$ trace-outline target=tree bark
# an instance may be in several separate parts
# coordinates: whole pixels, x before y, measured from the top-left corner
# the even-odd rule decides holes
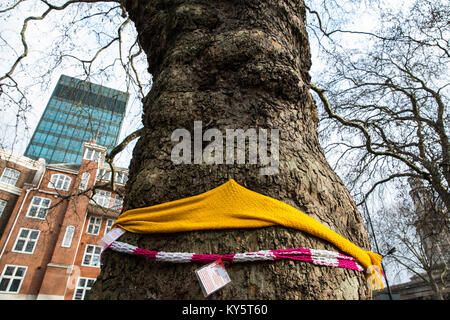
[[[434,276],[433,278],[433,274],[432,270],[427,270],[427,274],[429,281],[430,286],[434,293],[434,299],[437,300],[444,300],[442,293],[442,292],[439,286],[436,282]]]
[[[305,26],[305,12],[303,2],[298,0],[228,0],[167,0],[133,1],[125,1],[126,8],[138,31],[140,43],[147,55],[153,80],[152,90],[144,100],[143,124],[146,129],[134,149],[125,202],[127,209],[149,206],[199,194],[218,186],[232,178],[249,189],[283,201],[303,211],[363,248],[369,249],[367,233],[360,215],[347,189],[328,164],[318,143],[317,130],[318,119],[315,104],[309,92],[310,51]],[[212,295],[208,299],[364,299],[370,296],[363,272],[290,261],[233,264],[227,268],[232,280],[231,284]],[[174,129],[185,128],[193,134],[194,121],[202,121],[204,130],[215,127],[225,133],[225,129],[280,128],[279,155],[280,159],[279,174],[260,175],[261,164],[226,164],[220,165],[194,164],[174,164],[171,160],[171,151],[175,143],[170,140]],[[89,295],[89,299],[203,299],[202,293],[194,272],[201,264],[164,264],[107,250],[103,255],[101,273]],[[333,245],[302,232],[279,227],[270,228],[191,232],[172,234],[147,235],[126,233],[120,240],[151,250],[223,254],[270,249],[305,247],[338,251]]]

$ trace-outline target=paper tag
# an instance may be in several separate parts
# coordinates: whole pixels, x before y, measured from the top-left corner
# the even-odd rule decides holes
[[[104,250],[113,242],[126,232],[127,231],[123,229],[118,227],[115,227],[107,233],[102,239],[98,241],[98,245],[103,246],[102,252]]]
[[[206,297],[231,282],[231,280],[221,260],[218,260],[201,268],[195,271],[204,295]]]

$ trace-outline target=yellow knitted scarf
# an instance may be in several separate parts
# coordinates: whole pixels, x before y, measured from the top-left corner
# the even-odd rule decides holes
[[[313,218],[287,204],[275,199],[244,188],[232,179],[222,185],[213,189],[198,195],[148,207],[129,210],[122,213],[113,225],[120,227],[130,232],[147,234],[184,232],[196,230],[204,230],[250,228],[258,228],[279,225],[303,231],[332,243],[339,249],[355,258],[367,269],[372,266],[377,266],[381,271],[381,255],[363,250],[345,238],[325,226]]]

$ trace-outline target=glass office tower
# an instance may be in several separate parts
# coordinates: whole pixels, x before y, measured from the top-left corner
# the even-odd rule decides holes
[[[59,80],[27,148],[24,155],[33,159],[44,158],[49,163],[81,163],[83,142],[96,138],[96,144],[107,147],[109,152],[116,145],[129,96],[127,93],[70,77],[62,75]]]

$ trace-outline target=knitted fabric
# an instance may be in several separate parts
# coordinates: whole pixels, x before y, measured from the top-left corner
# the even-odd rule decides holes
[[[222,185],[199,195],[160,204],[154,206],[129,210],[122,213],[112,227],[120,227],[130,232],[147,234],[184,232],[198,230],[237,229],[244,228],[259,228],[279,225],[303,231],[332,243],[339,249],[353,257],[366,269],[373,265],[377,266],[381,271],[381,256],[375,253],[361,249],[350,241],[294,207],[275,199],[244,188],[232,179]]]
[[[279,225],[303,231],[333,243],[336,247],[355,258],[366,268],[372,265],[380,266],[382,256],[362,249],[306,214],[278,200],[268,197],[247,189],[241,186],[232,179],[225,184],[199,195],[169,202],[149,207],[129,210],[122,213],[113,225],[135,233],[165,233],[184,232],[196,230],[230,229],[247,228],[258,228]]]
[[[262,251],[222,255],[214,254],[203,254],[189,253],[173,252],[153,251],[140,248],[123,242],[115,241],[108,248],[119,252],[142,256],[153,259],[160,262],[181,263],[198,262],[209,263],[220,259],[227,262],[234,263],[257,261],[274,261],[282,259],[287,259],[308,262],[318,265],[345,268],[360,271],[364,271],[361,265],[356,262],[354,258],[335,252],[305,248],[268,250],[260,250]]]

